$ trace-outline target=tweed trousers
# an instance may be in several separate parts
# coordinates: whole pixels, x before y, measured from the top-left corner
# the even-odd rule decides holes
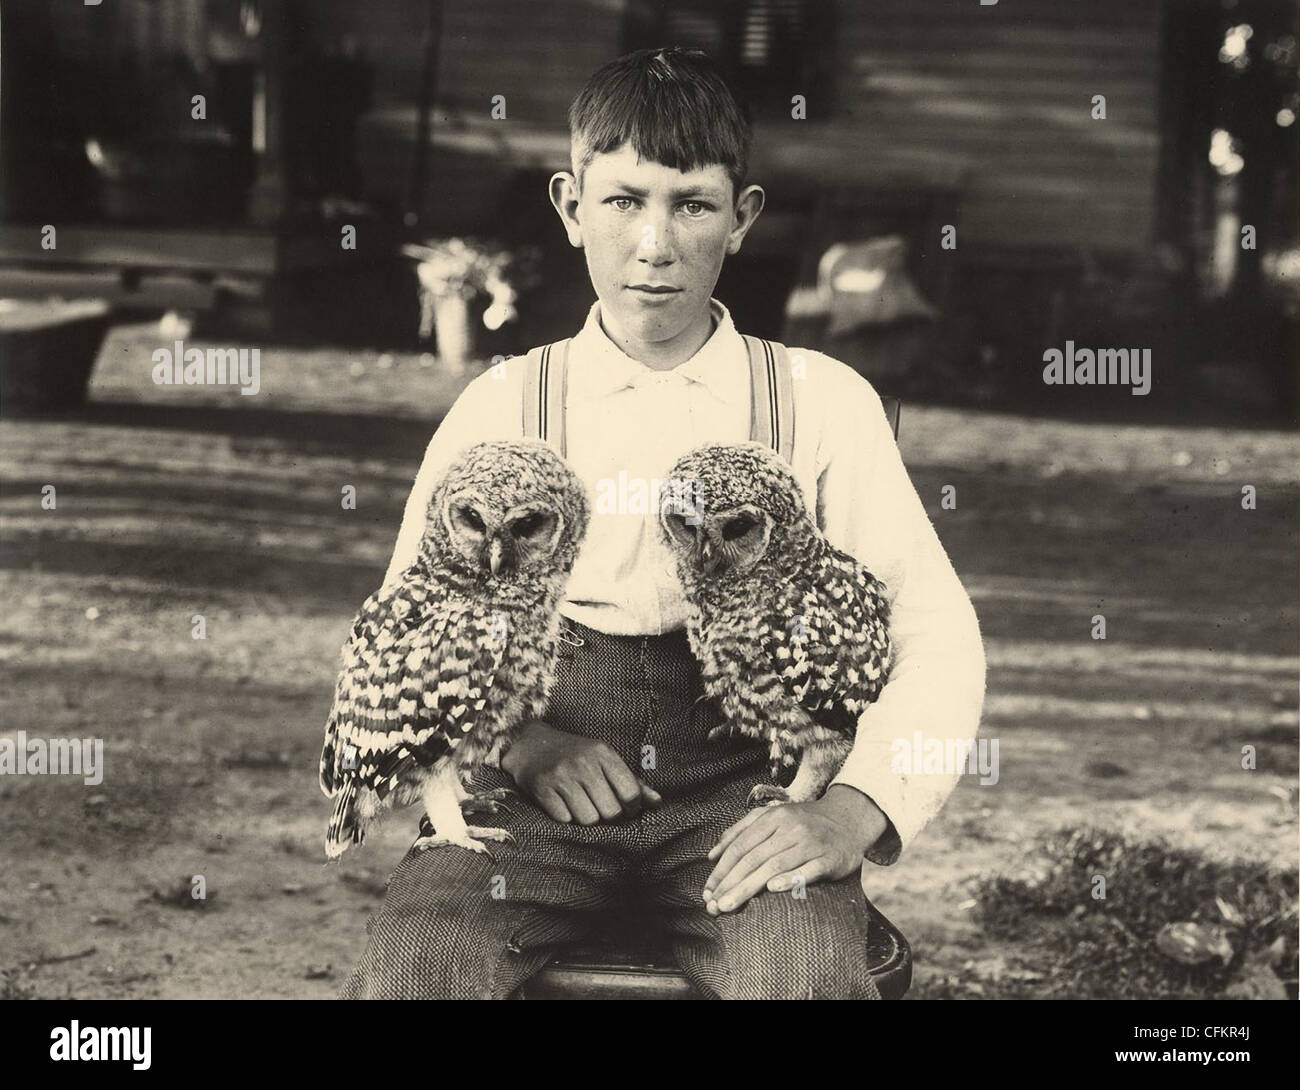
[[[452,847],[408,853],[392,876],[384,903],[367,925],[368,944],[339,998],[507,998],[560,950],[591,935],[611,913],[627,913],[666,934],[684,974],[703,994],[716,998],[880,998],[867,958],[868,905],[856,873],[838,881],[809,885],[800,893],[763,891],[736,912],[710,917],[700,894],[713,865],[706,855],[726,829],[745,814],[748,791],[768,774],[764,747],[747,740],[708,741],[707,735],[720,721],[714,702],[703,700],[699,672],[683,630],[659,636],[614,636],[568,620],[547,719],[554,728],[605,742],[666,800],[631,819],[587,825],[556,822],[524,796],[509,801],[510,813],[473,815],[468,821],[510,829],[515,843],[489,843],[490,856]],[[473,792],[514,784],[501,769],[481,769],[470,788]]]

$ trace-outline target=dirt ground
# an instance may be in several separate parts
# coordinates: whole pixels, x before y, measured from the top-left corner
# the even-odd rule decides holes
[[[0,782],[0,962],[7,994],[41,997],[330,997],[363,946],[365,922],[414,832],[415,815],[399,815],[338,866],[324,866],[321,842],[329,808],[314,779],[338,652],[355,610],[381,578],[413,472],[433,424],[463,383],[414,355],[264,350],[261,395],[153,386],[149,374],[156,325],[118,328],[100,356],[89,407],[73,419],[6,421],[0,427],[1,732],[43,737],[104,738],[106,775],[98,787],[67,777],[6,776]],[[1035,971],[1027,951],[986,941],[971,920],[970,881],[1021,861],[1033,836],[1046,829],[1085,823],[1168,837],[1211,853],[1295,863],[1298,669],[1296,572],[1300,453],[1292,433],[1068,423],[908,405],[900,443],[914,479],[981,617],[990,669],[983,735],[1000,741],[1000,782],[984,787],[967,776],[942,814],[894,867],[867,870],[866,892],[909,937],[916,955],[915,998],[941,991],[945,982]],[[957,509],[940,509],[940,489],[956,485]],[[1258,768],[1240,768],[1244,744],[1257,746]],[[1106,615],[1107,640],[1090,638],[1095,613]],[[57,509],[41,509],[41,488],[57,487]],[[357,510],[341,509],[343,486],[356,486]],[[1257,488],[1257,510],[1241,509],[1245,484]],[[207,884],[203,903],[188,896],[194,874]],[[193,615],[203,615],[207,639],[192,639]]]

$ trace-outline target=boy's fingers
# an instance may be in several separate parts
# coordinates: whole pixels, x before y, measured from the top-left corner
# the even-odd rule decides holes
[[[801,848],[797,839],[781,830],[774,830],[772,835],[741,854],[726,872],[718,875],[707,895],[708,899],[716,900],[721,906],[723,901],[752,880],[756,874],[762,874],[762,880],[754,891],[763,888],[769,878],[782,871],[792,869],[808,859],[809,853],[807,846]],[[784,861],[784,865],[772,870],[773,859]]]
[[[738,909],[764,889],[769,881],[778,874],[807,863],[807,847],[797,844],[782,850],[777,851],[728,889],[719,891],[713,896],[720,912],[729,912]]]
[[[622,816],[624,808],[612,789],[610,784],[604,774],[599,774],[584,784],[587,794],[599,815],[604,821],[612,821]]]
[[[638,780],[639,789],[643,801],[650,805],[661,805],[664,801],[662,795],[652,787],[643,781]]]
[[[572,814],[563,800],[556,791],[548,787],[539,789],[536,796],[536,803],[554,820],[567,823],[572,821]]]
[[[737,836],[736,836],[722,853],[705,883],[705,892],[710,893],[719,888],[730,873],[733,867],[752,850],[775,834],[780,828],[779,824],[771,820],[756,820]]]
[[[581,785],[576,782],[558,784],[556,789],[563,799],[576,822],[585,825],[596,824],[599,820],[599,814]]]
[[[819,857],[799,867],[776,876],[767,882],[767,890],[774,892],[783,892],[792,888],[797,880],[801,879],[805,885],[810,885],[829,876],[830,872],[826,857]]]
[[[762,815],[763,811],[759,808],[749,812],[726,830],[719,839],[717,843],[709,852],[707,858],[713,859],[720,855],[739,834]]]
[[[633,817],[641,808],[642,793],[639,782],[626,765],[617,755],[610,755],[601,761],[601,767],[605,777],[621,805],[622,811]]]

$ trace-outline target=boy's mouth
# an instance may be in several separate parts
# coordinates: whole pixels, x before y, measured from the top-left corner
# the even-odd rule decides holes
[[[667,285],[637,284],[628,285],[629,290],[646,294],[655,295],[666,295],[679,293],[682,289],[677,288]]]

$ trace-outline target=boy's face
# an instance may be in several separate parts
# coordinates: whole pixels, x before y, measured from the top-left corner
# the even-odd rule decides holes
[[[666,348],[672,343],[693,341],[691,352],[706,338],[711,322],[708,306],[726,254],[738,253],[742,240],[763,206],[763,190],[752,185],[734,200],[732,180],[723,166],[716,164],[687,172],[641,159],[628,143],[618,151],[594,156],[584,174],[580,193],[572,174],[559,173],[551,181],[551,195],[573,245],[583,247],[606,330],[626,347]]]

